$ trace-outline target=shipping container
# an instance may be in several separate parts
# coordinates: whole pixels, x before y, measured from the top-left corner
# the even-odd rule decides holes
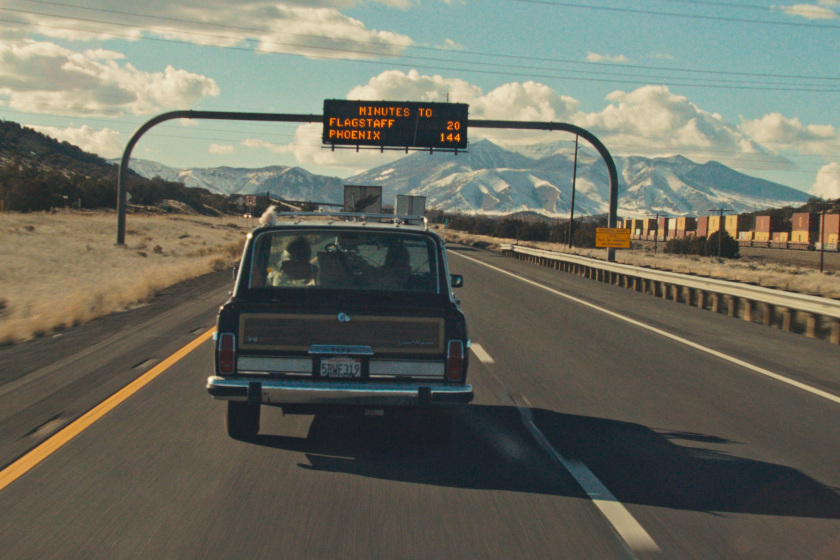
[[[782,219],[779,217],[767,216],[756,216],[755,241],[771,241],[773,238],[773,233],[781,232],[783,225]]]
[[[795,243],[800,243],[811,244],[817,242],[819,237],[820,217],[818,213],[795,213],[792,217],[792,228],[791,241]]]
[[[823,220],[821,215],[820,218],[820,229],[824,238],[824,242],[828,244],[836,244],[840,243],[840,214],[825,214],[824,227],[822,226]],[[817,239],[817,243],[821,240]],[[818,231],[818,238],[820,234]]]
[[[709,221],[709,216],[703,216],[697,218],[696,227],[696,232],[697,237],[705,237],[708,235]]]
[[[681,217],[676,220],[677,224],[675,237],[683,238],[694,234],[697,228],[697,220],[693,217]]]
[[[669,218],[663,218],[658,219],[657,229],[657,233],[658,239],[663,240],[667,239],[669,232]]]
[[[713,215],[708,217],[708,223],[707,236],[711,236],[714,233],[720,230],[721,216],[719,215]]]

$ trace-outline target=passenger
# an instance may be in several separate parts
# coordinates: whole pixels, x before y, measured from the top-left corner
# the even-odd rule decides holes
[[[410,255],[407,249],[403,243],[398,243],[388,248],[383,265],[381,269],[380,268],[383,288],[390,290],[402,290],[406,288],[406,284],[412,273],[410,262]]]
[[[318,272],[318,268],[310,263],[311,255],[311,249],[308,242],[302,237],[298,237],[287,246],[284,252],[282,261],[278,270],[273,271],[269,276],[271,286],[296,285],[308,285],[313,284]]]

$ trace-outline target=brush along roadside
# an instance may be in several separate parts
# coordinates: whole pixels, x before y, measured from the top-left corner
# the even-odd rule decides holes
[[[113,213],[75,211],[54,213],[0,214],[0,344],[9,344],[56,332],[142,303],[173,284],[234,265],[241,253],[246,234],[252,224],[233,217],[211,218],[196,216],[162,215],[131,215],[125,246],[114,245],[116,221]]]

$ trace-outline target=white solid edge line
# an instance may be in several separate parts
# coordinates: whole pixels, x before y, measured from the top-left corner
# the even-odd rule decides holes
[[[564,467],[586,493],[595,505],[629,547],[636,552],[660,552],[660,548],[641,525],[626,508],[603,484],[585,464],[579,461],[567,459],[556,450],[535,424],[530,410],[517,406],[526,427],[543,449]]]
[[[471,342],[470,348],[476,356],[482,363],[489,364],[495,363],[493,359],[483,348],[479,343]]]
[[[464,255],[453,252],[453,254],[502,273],[575,302],[655,333],[707,353],[766,376],[798,388],[836,403],[840,404],[840,397],[815,388],[765,369],[691,341],[593,304],[553,289],[513,273]]]

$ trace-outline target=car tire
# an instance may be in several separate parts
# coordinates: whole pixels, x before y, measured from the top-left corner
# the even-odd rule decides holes
[[[429,437],[432,442],[438,444],[449,444],[455,441],[456,429],[456,416],[445,415],[447,416],[432,416],[427,419],[427,428]]]
[[[250,439],[256,436],[259,431],[260,417],[260,405],[250,405],[246,402],[228,401],[227,405],[226,424],[227,433],[232,439],[245,440]]]

